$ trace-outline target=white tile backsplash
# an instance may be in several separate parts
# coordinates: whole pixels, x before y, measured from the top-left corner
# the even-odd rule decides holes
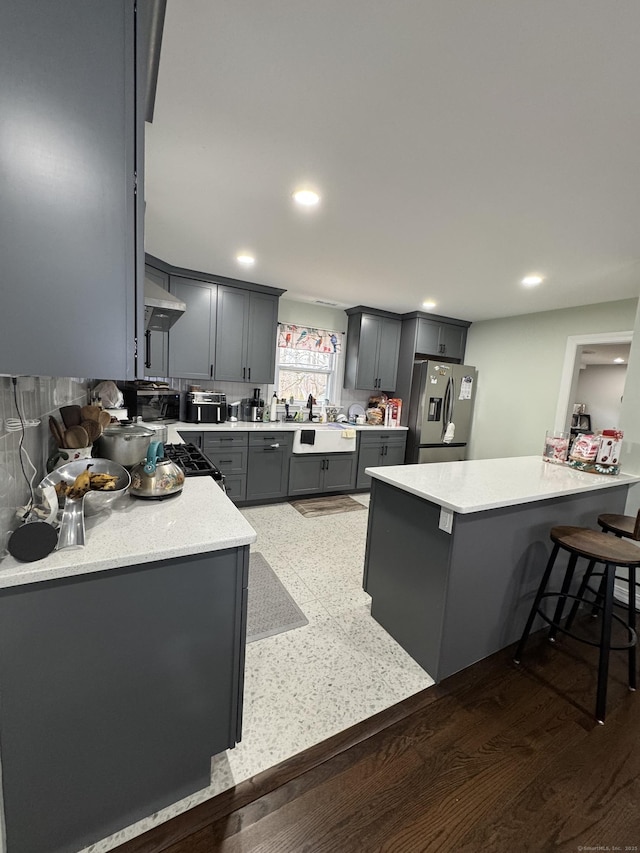
[[[0,561],[5,554],[8,536],[17,525],[16,509],[28,502],[30,493],[29,486],[22,469],[21,457],[27,477],[33,476],[33,485],[37,485],[46,473],[46,461],[55,446],[48,427],[48,417],[52,414],[60,420],[59,407],[68,404],[84,405],[87,401],[87,381],[79,378],[63,378],[18,376],[15,391],[11,377],[0,375]],[[28,426],[25,431],[8,429],[7,419],[19,419],[15,398],[24,421],[40,420],[38,426]],[[30,468],[27,453],[36,469],[36,473]],[[24,451],[20,450],[21,441]]]

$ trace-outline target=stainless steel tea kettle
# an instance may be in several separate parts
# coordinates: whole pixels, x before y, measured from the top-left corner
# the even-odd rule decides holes
[[[133,467],[130,472],[131,478],[130,494],[138,498],[158,500],[178,495],[182,490],[185,478],[184,471],[175,463],[169,459],[164,457],[164,446],[162,442],[151,442],[148,449],[146,459]]]

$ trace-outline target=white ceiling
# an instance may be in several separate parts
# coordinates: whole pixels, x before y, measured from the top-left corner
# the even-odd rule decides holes
[[[624,365],[628,364],[630,349],[630,344],[619,343],[611,344],[605,344],[585,345],[581,347],[580,358],[580,362],[582,366],[595,365],[613,365],[616,358],[623,358]]]
[[[403,312],[419,309],[427,297],[438,302],[433,312],[472,321],[632,297],[640,293],[639,89],[640,69],[640,2],[634,0],[313,0],[168,0],[153,125],[147,125],[146,250],[174,264],[285,288],[289,298],[332,301],[342,306],[362,304]],[[323,197],[318,210],[294,210],[291,191],[305,182],[317,186]],[[239,250],[253,251],[257,262],[248,274],[234,260]],[[542,286],[525,291],[519,279],[535,271],[547,276]]]

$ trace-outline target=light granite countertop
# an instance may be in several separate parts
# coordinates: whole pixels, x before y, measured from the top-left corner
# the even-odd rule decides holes
[[[21,562],[8,555],[0,564],[0,588],[10,587],[102,571],[110,569],[247,545],[256,541],[257,534],[211,477],[191,477],[186,479],[181,495],[160,501],[145,501],[126,495],[115,503],[110,511],[85,518],[86,544],[81,548],[55,551],[44,559],[33,562]]]
[[[366,473],[376,479],[455,512],[463,514],[528,503],[562,496],[632,484],[640,481],[640,476],[624,474],[602,475],[581,472],[568,467],[545,462],[538,456],[520,457],[367,468]]]
[[[301,429],[318,429],[337,428],[341,426],[364,433],[377,431],[387,433],[398,430],[407,432],[407,427],[402,426],[396,427],[373,426],[369,425],[335,424],[319,424],[315,422],[249,422],[239,421],[235,422],[227,421],[220,424],[177,422],[168,424],[168,442],[177,442],[182,441],[177,432],[226,432],[230,431],[247,432],[278,431],[295,431]],[[154,423],[150,421],[146,426],[153,428]]]

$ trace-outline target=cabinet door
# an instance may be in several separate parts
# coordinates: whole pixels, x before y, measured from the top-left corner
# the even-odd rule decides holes
[[[388,391],[394,391],[396,387],[401,327],[401,321],[383,317],[380,332],[377,379],[376,389]]]
[[[247,348],[250,292],[218,284],[217,305],[217,324],[215,348],[215,379],[223,381],[249,381],[247,374]]]
[[[67,0],[63,3],[12,2],[3,3],[0,49],[3,70],[0,101],[3,129],[2,203],[0,209],[0,253],[2,260],[2,311],[0,315],[0,363],[5,374],[130,378],[135,376],[135,342],[137,321],[143,315],[136,307],[136,274],[137,256],[135,208],[136,132],[144,136],[143,115],[136,116],[134,60],[134,0]],[[143,200],[142,174],[138,174],[138,199]]]
[[[289,469],[289,455],[288,448],[284,447],[274,448],[268,446],[264,447],[250,447],[249,452],[247,475],[247,487],[246,500],[252,500],[278,498],[287,496]]]
[[[419,318],[416,342],[416,353],[427,355],[435,355],[439,354],[439,341],[440,327],[438,323]]]
[[[290,464],[288,495],[297,495],[311,493],[317,493],[323,491],[323,479],[325,458],[318,456],[292,456]]]
[[[347,490],[355,488],[356,476],[356,470],[355,453],[350,453],[346,454],[335,454],[325,458],[325,462],[323,484],[323,491],[328,491]]]
[[[247,347],[247,374],[246,381],[268,384],[273,383],[275,370],[275,357],[277,325],[278,301],[277,297],[252,292],[250,296],[249,332]]]
[[[373,445],[361,445],[359,453],[356,486],[358,488],[365,488],[370,487],[371,478],[364,473],[366,468],[378,466],[384,464],[382,456],[382,447],[378,444]]]
[[[466,338],[466,328],[455,325],[442,324],[439,329],[439,353],[448,357],[458,359],[462,361],[464,357],[464,353]]]
[[[372,315],[362,315],[358,353],[357,381],[356,388],[363,389],[373,389],[377,388],[379,345],[384,318]]]
[[[170,291],[187,305],[185,312],[169,333],[169,376],[176,377],[207,379],[212,378],[213,356],[211,345],[212,337],[215,332],[215,302],[216,294],[215,287],[198,281],[170,276]]]
[[[406,441],[383,444],[382,453],[382,459],[381,464],[385,466],[404,464],[405,450]]]
[[[168,377],[168,333],[156,330],[147,330],[145,334],[144,357],[144,375],[148,377]],[[148,278],[156,284],[166,290],[169,289],[169,275],[146,264],[145,269],[145,278]]]

